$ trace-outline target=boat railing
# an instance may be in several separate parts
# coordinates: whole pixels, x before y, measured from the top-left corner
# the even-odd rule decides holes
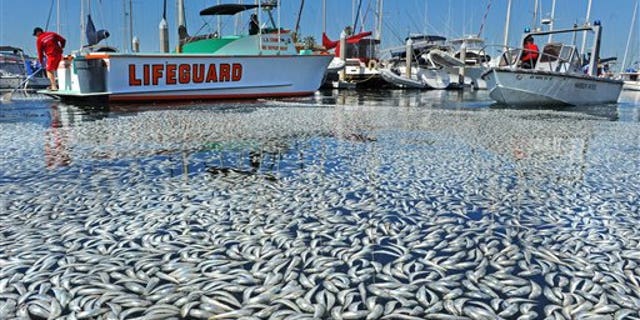
[[[570,73],[581,73],[581,61],[574,46],[557,43],[545,45],[537,58],[531,69],[547,71]],[[502,53],[496,67],[504,68],[517,69],[523,68],[523,64],[522,57],[530,51],[522,48],[507,47],[500,45],[489,45],[482,49],[488,51],[487,47],[495,47],[502,48]]]

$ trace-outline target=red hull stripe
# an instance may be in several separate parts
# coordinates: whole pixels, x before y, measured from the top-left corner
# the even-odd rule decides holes
[[[110,95],[108,99],[112,102],[143,101],[166,101],[189,100],[202,100],[225,99],[256,99],[263,98],[282,97],[305,96],[311,95],[316,91],[311,91],[307,92],[294,92],[270,93],[258,94],[254,93],[242,94],[218,94],[200,95],[196,94],[184,95]]]

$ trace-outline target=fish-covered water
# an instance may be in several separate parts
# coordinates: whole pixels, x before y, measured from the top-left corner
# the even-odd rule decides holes
[[[0,319],[553,319],[640,319],[640,98],[626,92],[618,105],[524,110],[493,106],[485,92],[327,92],[309,98],[170,105],[117,105],[109,107],[82,107],[44,100],[17,99],[0,107]]]

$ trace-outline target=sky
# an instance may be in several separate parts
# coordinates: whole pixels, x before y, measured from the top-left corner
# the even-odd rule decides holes
[[[35,41],[31,34],[34,27],[38,26],[58,32],[68,40],[66,53],[81,47],[81,1],[85,2],[85,13],[91,12],[96,28],[109,30],[112,36],[101,44],[129,50],[129,33],[125,22],[131,17],[133,21],[132,33],[139,38],[142,51],[159,51],[158,26],[163,14],[163,0],[0,0],[0,45],[10,45],[24,48],[26,53],[35,54]],[[443,35],[450,39],[478,33],[482,27],[482,35],[488,44],[503,44],[507,0],[384,0],[381,49],[403,45],[404,39],[409,34],[423,33]],[[623,59],[636,0],[592,0],[591,21],[598,19],[602,22],[603,30],[601,57],[617,56],[620,64]],[[306,0],[300,21],[300,33],[302,37],[312,36],[320,43],[324,24],[329,38],[337,40],[341,31],[345,26],[354,24],[358,0],[326,0],[326,23],[323,23],[322,0]],[[216,3],[254,3],[255,0],[185,0],[187,27],[191,35],[212,33],[221,25],[222,33],[247,32],[249,13],[239,17],[224,17],[219,23],[216,17],[199,17],[199,11]],[[509,37],[510,46],[518,45],[524,28],[540,24],[540,18],[550,17],[553,0],[539,0],[537,24],[534,19],[534,0],[513,0]],[[556,0],[555,17],[555,28],[571,27],[575,23],[584,24],[587,13],[587,0]],[[281,0],[280,19],[282,28],[294,28],[302,0]],[[356,30],[374,31],[376,0],[363,0]],[[169,26],[171,48],[174,48],[177,40],[176,0],[167,0],[167,20]],[[640,21],[636,21],[628,60],[639,60],[640,34]],[[581,46],[581,35],[576,43]],[[129,7],[130,2],[132,9],[129,16]]]

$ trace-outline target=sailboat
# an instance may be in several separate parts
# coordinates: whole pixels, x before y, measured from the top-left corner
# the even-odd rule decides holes
[[[597,65],[600,55],[600,48],[602,27],[598,20],[591,24],[564,29],[524,32],[521,44],[528,37],[537,37],[541,39],[549,35],[585,32],[592,32],[594,36],[588,64],[584,65],[575,45],[558,42],[550,42],[544,45],[532,69],[525,69],[520,63],[520,58],[526,54],[524,49],[513,49],[504,53],[497,67],[492,67],[481,76],[487,83],[490,93],[490,97],[501,104],[517,106],[587,105],[616,103],[623,86],[623,81],[599,77]]]
[[[215,33],[190,37],[185,29],[179,28],[180,44],[175,52],[132,53],[80,51],[62,62],[57,70],[60,91],[41,91],[62,100],[96,100],[112,102],[173,100],[192,100],[238,98],[283,97],[310,95],[319,88],[331,59],[328,55],[311,54],[297,51],[290,30],[283,29],[274,21],[273,12],[278,6],[279,0],[254,4],[222,4],[211,6],[200,11],[200,16],[232,16],[242,12],[255,10],[256,15],[268,15],[269,27],[258,28],[255,34],[239,34],[224,36]],[[183,12],[184,8],[179,8],[179,12]],[[168,50],[168,44],[162,45]],[[179,6],[184,2],[178,1]]]
[[[632,36],[634,33],[635,25],[640,1],[636,1],[634,9],[628,37],[623,60],[622,64],[622,68],[625,70],[619,74],[620,79],[624,81],[623,90],[636,91],[640,91],[640,61],[635,61],[631,66],[627,66],[626,63],[628,56],[629,49],[631,42]],[[636,54],[640,54],[637,51]],[[637,40],[638,35],[636,35]]]
[[[323,12],[322,45],[327,50],[335,49],[332,63],[325,80],[325,87],[338,89],[362,87],[378,87],[385,83],[380,77],[378,53],[379,49],[382,19],[382,0],[377,0],[377,24],[375,32],[367,31],[356,32],[359,14],[362,4],[362,0],[357,1],[358,3],[353,26],[346,27],[341,33],[341,40],[331,40],[326,33],[326,1],[323,0]],[[341,44],[342,38],[344,36],[344,44]],[[353,0],[354,10],[356,1]]]

